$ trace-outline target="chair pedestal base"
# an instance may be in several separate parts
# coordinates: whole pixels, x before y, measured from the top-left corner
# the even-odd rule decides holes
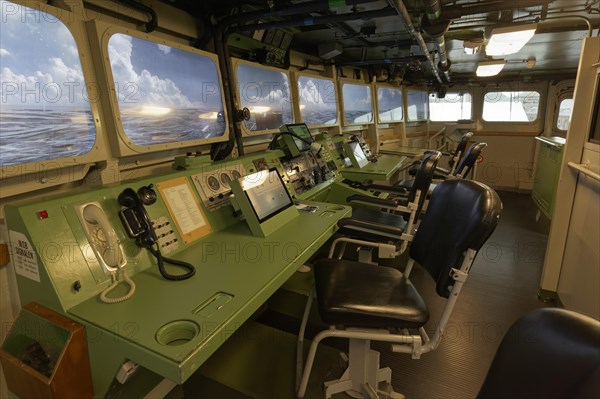
[[[332,395],[343,392],[354,398],[382,399],[386,398],[397,399],[404,399],[405,396],[393,391],[391,385],[391,368],[379,368],[380,358],[379,352],[370,349],[370,341],[361,339],[349,339],[349,358],[348,367],[340,378],[336,380],[325,382],[324,387],[325,398],[329,399]],[[386,389],[380,390],[380,383],[384,383]]]

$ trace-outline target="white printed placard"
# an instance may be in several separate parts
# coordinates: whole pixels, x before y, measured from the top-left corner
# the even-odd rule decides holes
[[[11,246],[12,258],[12,263],[17,274],[35,281],[40,282],[40,277],[37,256],[33,247],[25,235],[19,232],[10,230],[9,234]]]

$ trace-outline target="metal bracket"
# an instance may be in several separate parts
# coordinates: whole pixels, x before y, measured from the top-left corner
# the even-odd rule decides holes
[[[450,275],[455,281],[459,281],[464,283],[467,279],[468,275],[469,274],[465,272],[455,268],[452,268],[450,274]]]

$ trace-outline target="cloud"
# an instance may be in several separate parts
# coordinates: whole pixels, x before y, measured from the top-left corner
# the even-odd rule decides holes
[[[7,50],[3,48],[0,48],[0,56],[9,56],[10,54],[11,53]]]
[[[159,50],[161,51],[165,54],[169,54],[171,51],[171,47],[165,45],[159,44],[157,44]]]
[[[39,105],[50,104],[66,106],[71,105],[80,105],[87,101],[85,97],[85,85],[81,69],[68,67],[61,58],[53,57],[48,60],[48,70],[44,72],[37,70],[31,75],[17,74],[7,67],[3,68],[0,74],[2,85],[1,103],[16,105]]]
[[[300,97],[302,105],[306,106],[307,109],[316,108],[324,109],[325,108],[335,108],[335,89],[332,82],[323,80],[316,83],[311,79],[309,79],[304,82],[304,86],[299,82]]]
[[[184,95],[176,83],[169,79],[163,79],[147,70],[136,71],[131,60],[133,47],[132,37],[120,34],[114,34],[109,41],[109,53],[114,81],[121,101],[126,101],[130,105],[136,105],[171,106],[185,108],[193,108],[202,105],[192,101]],[[166,54],[170,53],[170,46],[157,45],[160,50]]]

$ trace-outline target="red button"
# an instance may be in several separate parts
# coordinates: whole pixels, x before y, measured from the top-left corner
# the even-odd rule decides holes
[[[48,212],[45,210],[41,210],[43,211],[39,211],[38,214],[39,219],[45,219],[49,217]]]

